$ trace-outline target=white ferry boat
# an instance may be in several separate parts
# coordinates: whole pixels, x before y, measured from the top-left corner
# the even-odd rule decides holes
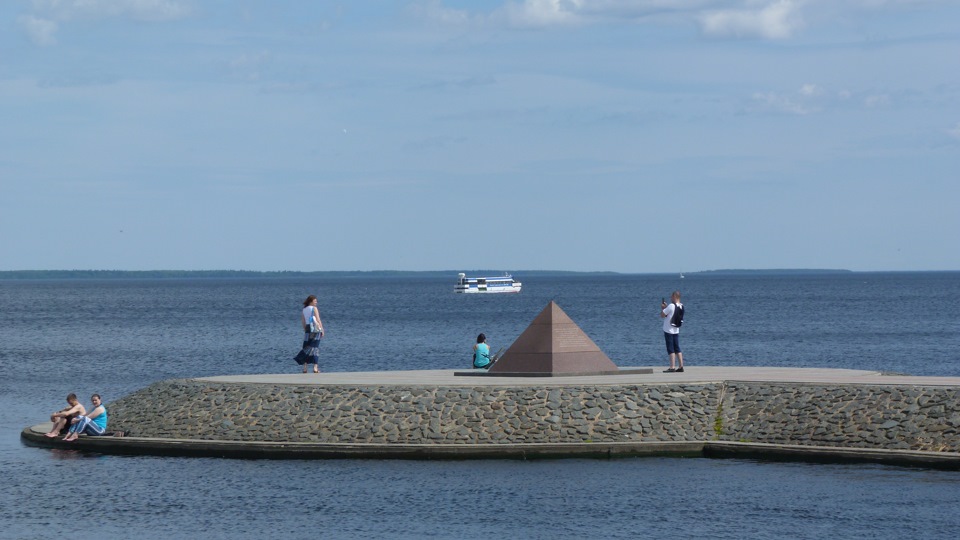
[[[522,284],[514,279],[509,273],[499,277],[467,277],[465,273],[459,273],[457,283],[454,289],[455,293],[520,293]]]

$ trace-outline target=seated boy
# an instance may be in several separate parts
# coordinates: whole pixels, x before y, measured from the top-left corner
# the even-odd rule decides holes
[[[52,414],[50,419],[53,423],[53,427],[50,432],[46,433],[45,436],[53,438],[59,435],[62,430],[70,425],[73,419],[81,415],[86,414],[86,410],[78,400],[74,393],[70,393],[66,399],[70,406]]]

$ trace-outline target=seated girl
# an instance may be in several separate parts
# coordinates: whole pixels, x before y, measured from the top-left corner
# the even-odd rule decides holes
[[[480,369],[489,368],[491,364],[490,351],[489,345],[486,342],[485,334],[482,333],[477,336],[477,342],[473,348],[473,367]]]

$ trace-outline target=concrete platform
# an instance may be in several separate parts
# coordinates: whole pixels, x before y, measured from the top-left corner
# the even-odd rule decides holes
[[[736,436],[719,441],[711,432],[715,417],[730,413],[729,393],[725,408],[699,412],[699,422],[711,425],[705,433],[663,441],[640,440],[616,441],[587,437],[573,442],[533,442],[525,435],[519,442],[451,443],[442,441],[421,443],[403,442],[302,442],[282,439],[288,432],[258,440],[227,440],[215,435],[188,439],[171,436],[82,437],[72,444],[43,436],[50,426],[49,422],[25,428],[20,437],[26,445],[107,454],[222,457],[233,458],[298,459],[370,458],[377,459],[534,459],[539,458],[656,456],[736,458],[829,462],[866,462],[960,470],[960,452],[848,447],[821,443],[799,445],[737,440]],[[326,397],[336,390],[364,394],[370,390],[403,395],[396,406],[403,408],[411,388],[422,388],[425,396],[438,389],[465,389],[466,394],[519,395],[542,388],[552,389],[550,394],[582,391],[581,386],[611,396],[657,395],[670,415],[663,428],[672,431],[693,406],[672,404],[678,389],[694,385],[734,385],[738,383],[779,384],[799,388],[819,401],[819,385],[876,387],[888,385],[894,389],[879,392],[899,395],[903,387],[924,389],[947,398],[937,403],[955,402],[960,383],[960,377],[921,377],[848,369],[688,366],[684,373],[663,373],[664,366],[647,366],[653,373],[554,377],[457,377],[454,370],[441,370],[230,375],[190,379],[203,383],[202,387],[233,388],[233,384],[274,400],[282,393],[306,394],[320,392]],[[423,413],[410,412],[428,425],[434,419],[439,427],[458,421],[452,417],[426,418]],[[667,387],[664,397],[650,387]],[[379,422],[382,414],[378,410],[369,416]],[[958,446],[953,442],[940,449],[955,450]],[[783,387],[770,395],[782,399]],[[156,418],[161,424],[176,414]],[[853,387],[849,392],[857,396],[861,389]],[[330,402],[331,412],[340,407]],[[277,386],[299,387],[288,390]]]
[[[163,439],[139,437],[82,437],[73,443],[43,436],[53,425],[48,422],[25,428],[21,434],[22,441],[34,446],[118,455],[146,455],[256,459],[396,459],[438,460],[443,459],[523,459],[599,458],[643,456],[703,457],[704,442],[588,443],[468,444],[445,445],[435,444],[397,444],[261,442],[257,441],[226,441],[183,439]]]
[[[868,463],[947,470],[960,470],[960,453],[811,446],[720,441],[654,442],[523,444],[470,444],[448,445],[422,444],[337,444],[222,441],[131,437],[82,437],[73,443],[43,436],[53,425],[48,422],[25,428],[21,434],[22,441],[30,446],[96,454],[121,455],[144,455],[174,457],[209,457],[241,459],[393,459],[430,460],[497,459],[542,459],[651,457],[741,459],[773,461],[829,463]]]
[[[695,366],[687,366],[684,373],[662,373],[666,366],[625,367],[621,369],[652,369],[652,374],[637,374],[549,377],[460,377],[453,374],[459,370],[436,370],[345,372],[278,374],[231,375],[197,378],[201,380],[232,383],[267,383],[271,384],[380,386],[385,385],[443,387],[515,386],[526,387],[546,387],[592,385],[711,383],[729,381],[828,384],[877,384],[929,386],[960,386],[960,377],[924,377],[904,375],[889,375],[874,371],[843,369],[809,368]]]

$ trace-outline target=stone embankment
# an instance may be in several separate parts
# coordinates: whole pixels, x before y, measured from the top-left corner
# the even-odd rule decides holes
[[[960,452],[960,387],[937,387],[877,385],[805,385],[774,383],[731,383],[724,386],[719,439],[724,440],[776,444],[949,452]]]
[[[938,386],[724,382],[695,384],[609,384],[544,387],[524,386],[464,386],[432,387],[393,385],[375,386],[232,383],[196,380],[173,380],[156,383],[110,404],[111,428],[148,438],[255,442],[459,445],[554,443],[625,443],[717,441],[884,450],[960,452],[960,387]]]
[[[140,437],[206,440],[405,444],[560,443],[643,441],[693,441],[709,439],[718,402],[718,385],[525,387],[493,386],[435,388],[395,386],[368,387],[218,383],[192,380],[173,380],[157,383],[110,404],[111,427]]]

